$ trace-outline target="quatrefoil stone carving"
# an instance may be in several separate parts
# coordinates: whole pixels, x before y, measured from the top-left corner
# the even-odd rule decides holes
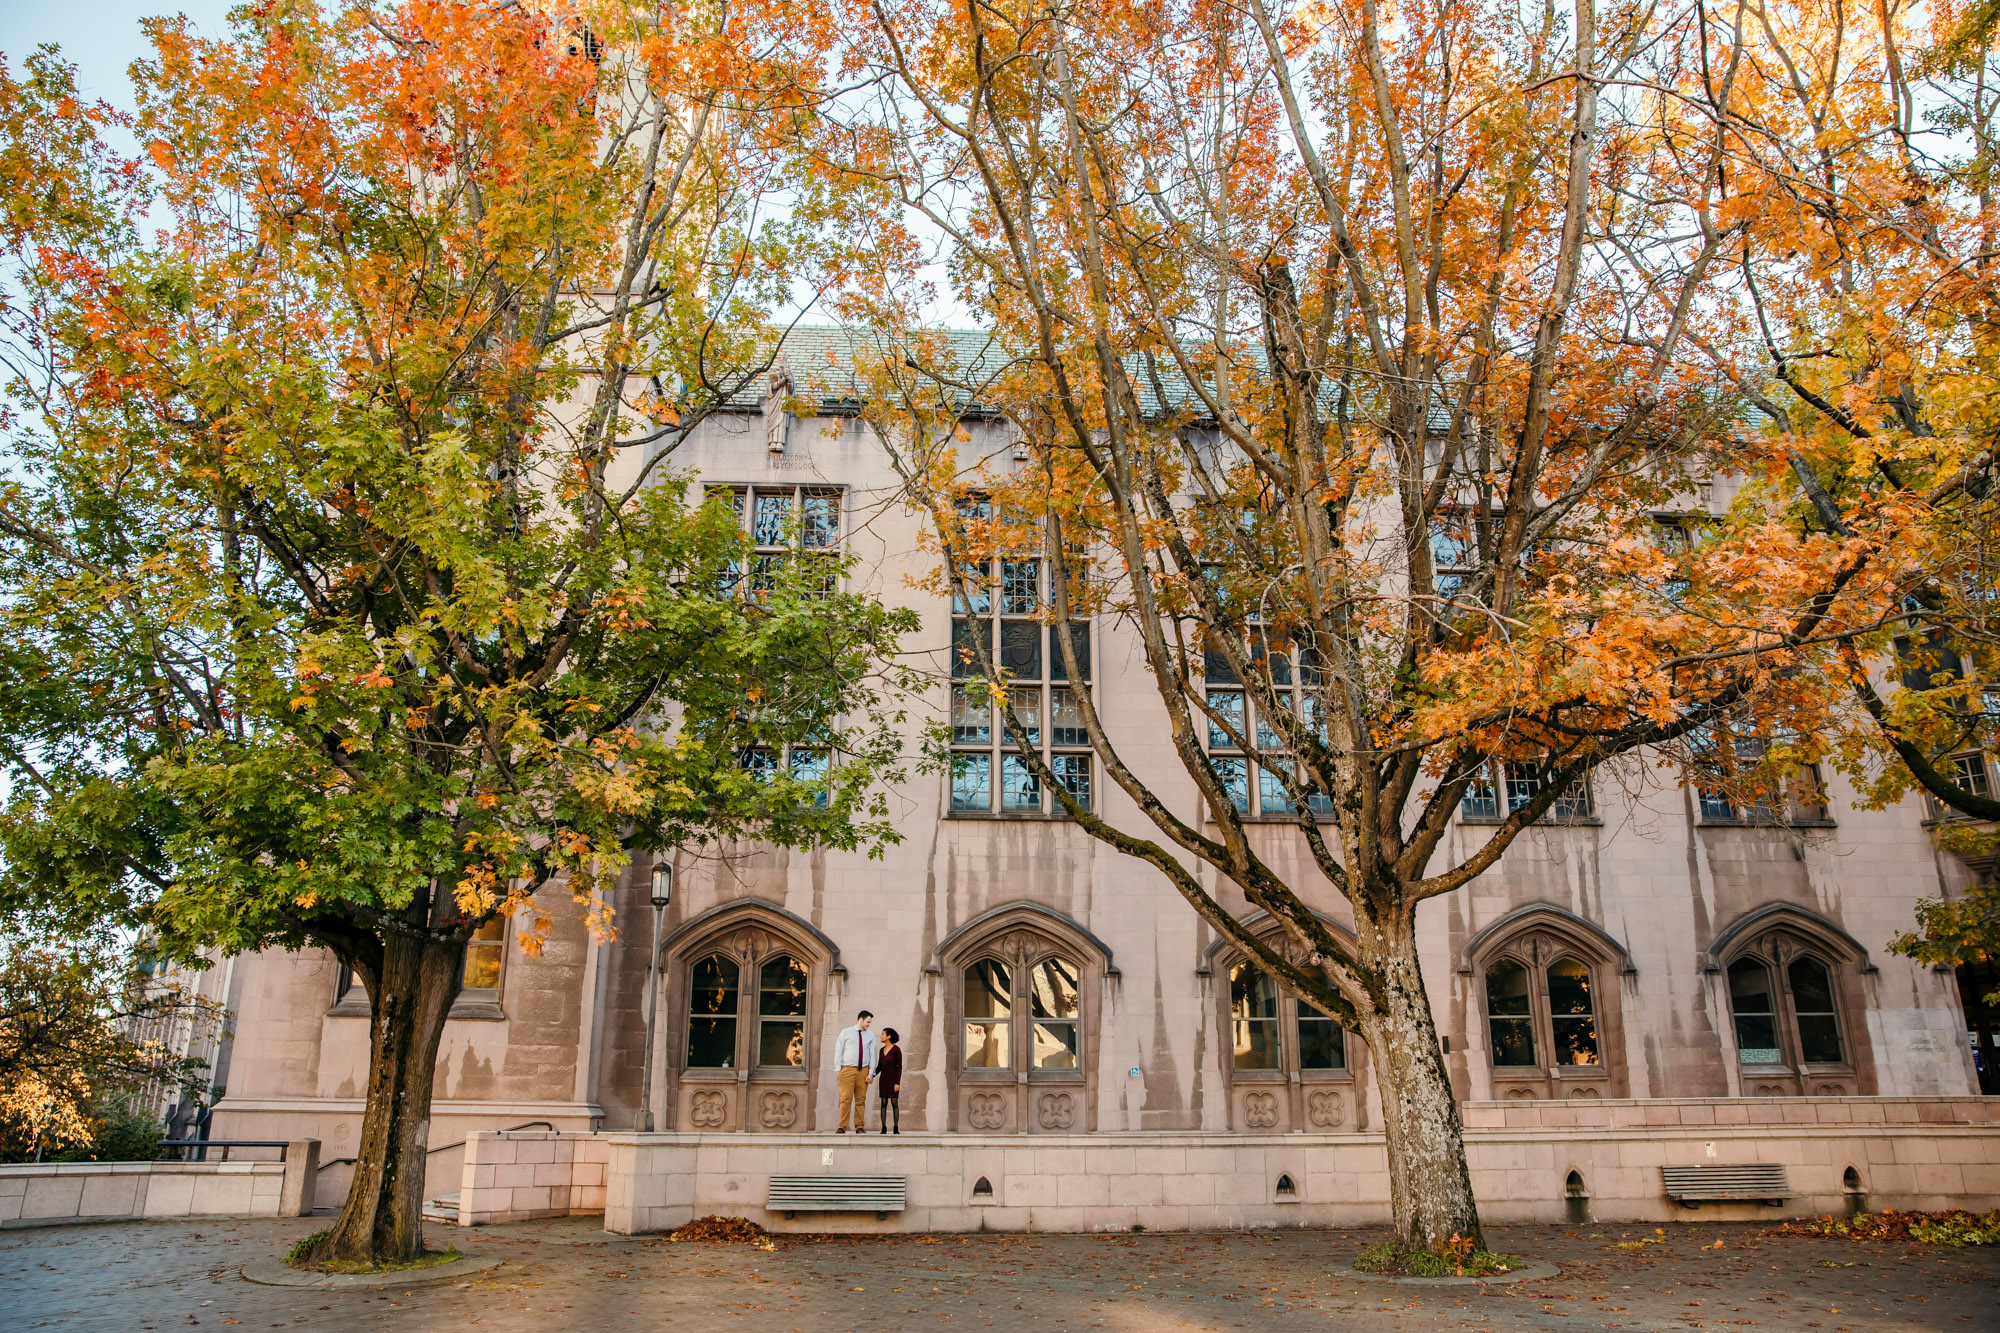
[[[724,1124],[727,1117],[727,1096],[722,1092],[698,1091],[693,1094],[690,1115],[691,1123],[698,1128],[716,1128]]]
[[[775,1129],[789,1128],[795,1123],[797,1116],[797,1095],[789,1091],[767,1091],[762,1094],[760,1116],[763,1127]]]
[[[998,1093],[974,1093],[968,1099],[968,1122],[976,1129],[988,1130],[1000,1128],[1005,1122],[1004,1098]]]

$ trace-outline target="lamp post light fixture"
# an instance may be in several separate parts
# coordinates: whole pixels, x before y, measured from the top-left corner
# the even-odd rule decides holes
[[[673,868],[666,860],[657,860],[650,871],[650,899],[653,910],[653,927],[645,1011],[645,1043],[639,1107],[635,1117],[635,1132],[650,1133],[654,1131],[654,1118],[651,1106],[651,1086],[654,1052],[659,960],[664,912],[670,901],[673,884]]]

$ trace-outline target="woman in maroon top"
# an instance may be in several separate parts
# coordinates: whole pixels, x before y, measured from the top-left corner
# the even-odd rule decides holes
[[[880,1132],[900,1134],[899,1092],[902,1069],[902,1055],[899,1043],[899,1035],[894,1028],[884,1028],[881,1035],[881,1045],[878,1053],[876,1075],[880,1099]],[[895,1127],[891,1128],[892,1114]]]

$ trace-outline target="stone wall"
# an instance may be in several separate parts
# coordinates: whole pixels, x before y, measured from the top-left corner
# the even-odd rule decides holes
[[[524,1132],[474,1133],[465,1145],[459,1201],[459,1224],[465,1226],[529,1218],[605,1213],[606,1209],[606,1165],[612,1152],[608,1136],[583,1133]]]
[[[1186,1135],[1134,1134],[991,1136],[906,1133],[898,1138],[720,1134],[479,1135],[469,1146],[461,1224],[604,1209],[606,1230],[626,1234],[661,1231],[706,1214],[743,1215],[775,1231],[1152,1230],[1380,1224],[1389,1218],[1389,1177],[1380,1134]],[[1468,1106],[1468,1155],[1483,1217],[1493,1221],[1561,1221],[1568,1217],[1570,1174],[1580,1180],[1591,1216],[1603,1222],[1685,1219],[1749,1220],[1847,1211],[1851,1168],[1870,1208],[2000,1207],[2000,1106],[1971,1099],[1854,1099],[1754,1103],[1681,1101]],[[908,1208],[879,1221],[871,1214],[801,1214],[790,1220],[763,1207],[771,1175],[818,1174],[901,1175],[908,1181]],[[1706,1205],[1694,1214],[1664,1197],[1659,1166],[1781,1163],[1797,1197],[1781,1207],[1751,1204]]]
[[[0,1229],[87,1222],[209,1216],[246,1217],[300,1216],[311,1211],[314,1158],[310,1153],[290,1152],[286,1161],[16,1164],[0,1166]]]

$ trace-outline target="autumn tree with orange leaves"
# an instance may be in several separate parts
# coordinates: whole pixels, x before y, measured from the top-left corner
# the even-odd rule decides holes
[[[934,524],[956,594],[974,600],[989,557],[1035,555],[1059,570],[1051,616],[1116,615],[1142,652],[1179,765],[1169,776],[1127,761],[1138,738],[1106,730],[1085,692],[1076,696],[1110,792],[1084,808],[1045,765],[1011,707],[1003,715],[1027,765],[1081,828],[1159,870],[1212,928],[1366,1040],[1382,1096],[1395,1223],[1403,1244],[1440,1249],[1481,1236],[1458,1115],[1416,954],[1421,906],[1467,886],[1607,763],[1627,781],[1699,785],[1772,810],[1815,803],[1802,774],[1853,697],[1842,654],[1891,623],[1910,555],[1907,530],[1887,517],[1860,530],[1801,521],[1793,449],[1753,411],[1775,389],[1759,330],[1757,262],[1772,199],[1747,179],[1774,136],[1807,175],[1815,127],[1760,115],[1788,78],[1772,20],[1755,10],[1359,0],[1167,3],[875,0],[852,8],[855,84],[823,149],[829,168],[888,185],[944,248],[958,299],[991,319],[1001,356],[967,366],[923,326],[919,269],[886,254],[863,300],[900,344],[875,367],[878,433]],[[969,415],[1008,419],[1025,462],[975,468],[961,447]],[[961,649],[1006,703],[1006,678],[987,643]],[[1283,949],[1245,928],[1254,908],[1282,924]],[[1261,827],[1249,817],[1251,786],[1285,826]],[[1496,811],[1485,824],[1454,818],[1469,795]],[[1816,9],[1799,19],[1822,38],[1842,20]],[[1500,795],[1496,764],[1526,779]]]
[[[0,161],[6,168],[4,346],[10,383],[0,493],[0,748],[12,801],[0,830],[9,910],[142,927],[160,951],[196,963],[206,950],[326,947],[350,967],[370,998],[370,1061],[354,1179],[341,1213],[304,1259],[390,1265],[417,1258],[436,1053],[474,929],[507,917],[532,950],[547,923],[547,891],[569,894],[601,935],[612,930],[613,891],[633,857],[724,835],[875,851],[895,839],[876,782],[895,771],[898,683],[882,671],[911,615],[828,587],[829,565],[794,561],[751,596],[736,579],[746,541],[728,508],[690,497],[672,469],[676,444],[770,366],[769,310],[834,280],[839,198],[817,191],[784,138],[820,40],[791,3],[674,11],[616,4],[323,6],[278,0],[246,9],[222,38],[155,22],[156,56],[138,68],[140,162],[121,161],[101,132],[117,116],[79,101],[70,71],[46,50],[0,81]],[[758,779],[739,762],[746,748],[789,743],[840,751],[828,773]]]
[[[1845,638],[1832,674],[1854,704],[1835,719],[1836,754],[1868,801],[1879,806],[1917,789],[1931,801],[1939,843],[1987,872],[1966,897],[1919,905],[1920,929],[1891,946],[1930,962],[1979,962],[2000,954],[2000,905],[1991,878],[2000,808],[1990,769],[2000,731],[2000,496],[1993,455],[2000,434],[2000,199],[1995,196],[1995,115],[2000,99],[1990,6],[1908,12],[1892,6],[1843,22],[1839,10],[1822,6],[1760,19],[1762,59],[1734,118],[1741,144],[1733,180],[1757,207],[1737,257],[1754,326],[1754,352],[1742,371],[1747,397],[1790,461],[1794,511],[1801,526],[1880,546],[1893,569],[1901,614],[1874,632]]]

